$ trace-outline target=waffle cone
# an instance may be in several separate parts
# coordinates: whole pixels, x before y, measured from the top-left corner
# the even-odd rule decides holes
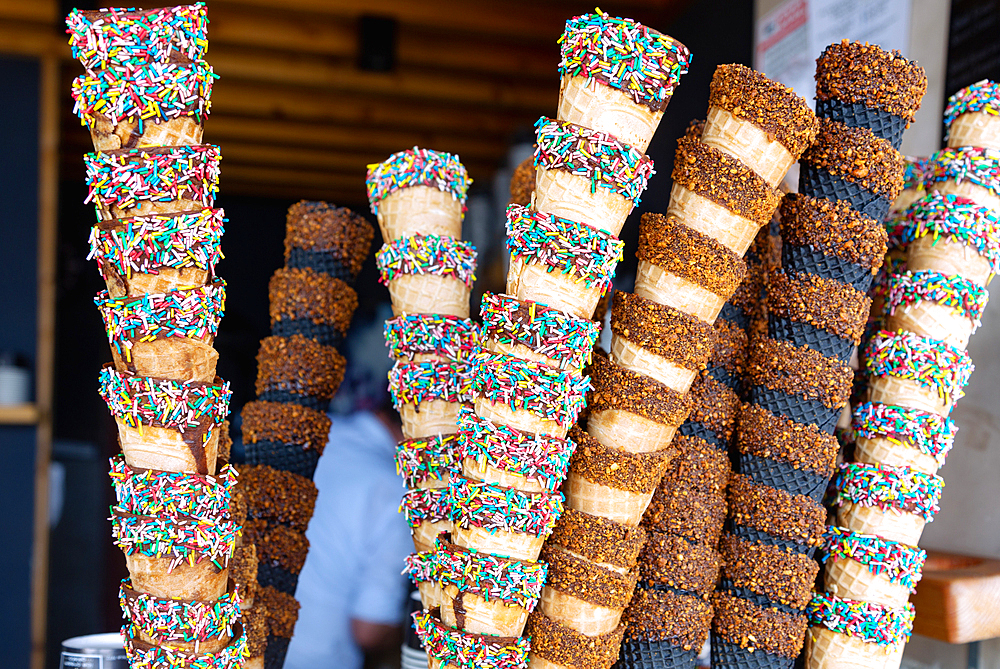
[[[988,260],[979,254],[972,248],[951,237],[940,237],[935,240],[932,235],[923,235],[909,244],[907,251],[906,263],[908,271],[932,270],[947,274],[957,274],[980,285],[986,286],[992,271]]]
[[[557,270],[549,271],[547,266],[531,263],[525,263],[520,257],[512,256],[507,277],[506,292],[522,300],[530,300],[571,314],[584,319],[590,319],[603,293],[603,288],[595,283],[589,288],[574,275],[563,273]]]
[[[613,609],[593,604],[547,586],[543,589],[539,605],[541,612],[548,617],[588,636],[600,636],[614,631],[619,625],[623,609]]]
[[[926,523],[922,516],[901,512],[891,508],[883,509],[846,502],[837,511],[838,525],[863,534],[874,534],[886,539],[910,545],[917,545]]]
[[[120,207],[116,205],[106,208],[100,204],[100,220],[117,219],[158,214],[171,214],[201,210],[206,206],[204,202],[182,198],[176,200],[155,202],[144,200],[136,201],[132,207]]]
[[[874,574],[866,565],[849,558],[827,559],[825,570],[825,586],[826,592],[841,598],[862,601],[870,601],[894,608],[902,607],[908,600],[910,595],[908,587],[893,582],[883,576]]]
[[[677,216],[681,223],[715,239],[742,257],[753,241],[760,227],[757,223],[738,215],[726,208],[700,195],[678,183],[673,183],[667,214]]]
[[[684,368],[661,356],[655,354],[633,342],[613,334],[611,344],[611,357],[619,366],[652,378],[683,394],[689,390],[697,374],[697,370],[691,370]]]
[[[478,416],[499,425],[506,425],[522,431],[538,434],[551,435],[560,438],[564,438],[568,432],[568,427],[564,427],[554,421],[544,419],[524,409],[513,410],[507,405],[494,403],[482,398],[475,400],[475,410]]]
[[[435,549],[435,541],[441,532],[453,532],[452,521],[447,521],[431,522],[424,521],[415,527],[411,528],[412,538],[417,552],[427,552]]]
[[[107,151],[125,148],[134,148],[197,145],[202,143],[203,122],[195,120],[194,116],[183,116],[157,123],[151,120],[144,121],[142,133],[137,133],[138,123],[134,118],[123,119],[116,124],[99,114],[90,132],[96,151]]]
[[[653,495],[653,489],[646,493],[636,493],[614,488],[594,482],[571,471],[568,475],[563,486],[567,506],[590,515],[602,517],[625,525],[634,526],[638,525]]]
[[[468,478],[495,484],[508,488],[512,488],[526,492],[535,493],[546,492],[545,488],[536,481],[517,474],[498,469],[484,461],[480,462],[475,459],[466,457],[463,461],[463,475]]]
[[[887,376],[883,377],[869,377],[869,400],[873,402],[923,410],[946,416],[950,413],[953,405],[946,400],[941,398],[935,390],[922,385],[912,380]]]
[[[906,188],[899,195],[890,207],[890,213],[895,213],[902,212],[912,204],[926,195],[926,191],[922,189]]]
[[[259,655],[261,656],[251,657],[247,659],[244,665],[244,669],[265,669],[264,660],[264,655]]]
[[[912,305],[897,307],[894,313],[887,317],[887,329],[891,331],[904,330],[922,336],[944,341],[960,349],[966,349],[973,332],[973,322],[963,314],[949,307],[930,300],[922,300]]]
[[[633,453],[642,453],[658,451],[668,447],[678,426],[664,425],[624,410],[615,409],[590,413],[587,424],[587,431],[604,445]]]
[[[160,294],[178,290],[197,288],[206,285],[209,280],[209,274],[207,270],[187,267],[183,268],[161,268],[157,274],[134,273],[128,278],[118,275],[110,265],[104,268],[106,275],[105,281],[110,296],[116,298],[128,296],[135,297],[145,294]]]
[[[388,286],[394,317],[406,314],[431,313],[468,318],[471,289],[462,281],[452,277],[431,275],[407,275],[403,274],[388,282]]]
[[[183,562],[170,569],[171,558],[153,558],[136,553],[125,557],[134,590],[161,598],[214,601],[226,594],[229,578],[228,569],[219,570],[210,560],[203,560],[199,563],[192,565]]]
[[[491,338],[487,338],[483,344],[489,351],[502,354],[513,356],[524,360],[538,362],[555,367],[560,368],[562,362],[558,359],[549,357],[536,352],[524,345],[519,343],[507,343],[499,342]]]
[[[885,648],[876,644],[869,644],[849,635],[836,633],[824,627],[810,627],[806,635],[807,647],[806,669],[898,669],[902,658],[904,644],[900,643],[887,653]]]
[[[532,669],[575,669],[567,665],[560,664],[550,661],[532,653],[529,653],[529,667]]]
[[[533,197],[533,208],[538,211],[557,216],[588,225],[596,229],[602,229],[613,235],[617,236],[633,207],[633,202],[614,191],[599,186],[591,193],[591,181],[563,170],[550,170],[540,166],[536,169],[536,187]]]
[[[213,653],[217,652],[228,646],[233,638],[228,634],[224,634],[220,637],[215,637],[199,642],[167,641],[160,641],[144,633],[141,629],[135,628],[139,639],[147,643],[182,650],[186,652]]]
[[[442,589],[441,620],[445,625],[471,633],[513,637],[520,636],[523,631],[529,611],[519,606],[510,605],[495,597],[489,601],[472,592],[462,592],[452,583]]]
[[[458,414],[461,404],[442,400],[432,400],[413,404],[402,405],[399,409],[402,425],[402,431],[406,439],[418,439],[439,435],[454,434],[457,430]]]
[[[952,194],[962,196],[973,200],[981,206],[991,208],[996,212],[1000,212],[1000,197],[995,194],[991,190],[967,181],[960,183],[950,179],[949,180],[938,182],[931,185],[930,189],[938,191],[943,194]]]
[[[461,238],[461,230],[463,215],[463,203],[450,194],[428,186],[413,186],[393,192],[380,201],[377,217],[384,242],[388,243],[396,239],[418,235],[437,235]]]
[[[176,472],[199,473],[201,464],[208,470],[200,473],[215,474],[220,428],[213,429],[201,448],[204,450],[204,462],[200,463],[196,453],[177,430],[152,426],[130,427],[120,419],[116,419],[120,446],[129,466],[147,469]]]
[[[639,151],[645,152],[663,116],[663,111],[653,111],[643,105],[636,104],[631,95],[599,82],[596,78],[589,79],[582,76],[562,76],[557,119],[610,134]]]
[[[935,458],[907,444],[895,443],[885,438],[872,439],[858,436],[855,441],[855,459],[859,462],[874,464],[884,464],[894,466],[906,466],[930,474],[935,474],[941,465]]]
[[[441,606],[442,602],[442,589],[440,584],[436,582],[429,581],[425,582],[420,582],[417,586],[421,599],[424,610],[429,610]]]
[[[487,530],[470,525],[465,528],[457,526],[453,529],[452,534],[454,543],[459,546],[499,556],[532,561],[537,560],[544,542],[544,537],[528,534],[497,530],[492,533]]]
[[[708,111],[702,136],[703,142],[736,158],[759,175],[773,188],[777,187],[791,166],[797,159],[786,147],[755,124],[735,116],[727,110],[712,105]]]
[[[134,342],[131,349],[131,363],[126,362],[114,346],[111,351],[116,370],[123,373],[131,371],[140,376],[206,383],[210,383],[215,379],[218,354],[212,345],[213,338],[209,335],[206,341],[182,337],[170,337],[151,340]]]
[[[1000,150],[1000,117],[980,112],[969,112],[961,115],[954,119],[949,128],[948,147],[977,147]]]
[[[714,323],[729,296],[719,296],[694,283],[675,274],[666,271],[647,261],[639,260],[634,291],[636,295],[663,305],[669,306],[696,317],[710,324]]]

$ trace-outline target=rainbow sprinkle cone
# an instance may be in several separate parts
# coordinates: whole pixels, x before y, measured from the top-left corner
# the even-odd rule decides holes
[[[994,81],[983,80],[957,92],[949,98],[944,115],[944,123],[947,130],[946,139],[949,147],[962,147],[969,146],[993,149],[1000,149],[1000,89]]]

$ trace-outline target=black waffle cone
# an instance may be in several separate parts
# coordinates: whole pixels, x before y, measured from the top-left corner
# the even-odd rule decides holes
[[[802,610],[771,600],[765,595],[757,593],[745,587],[737,587],[731,580],[722,578],[716,587],[717,591],[728,593],[734,597],[746,600],[758,607],[763,608],[770,608],[793,615],[801,615]],[[774,574],[775,577],[780,577],[780,574]]]
[[[713,669],[791,669],[795,662],[795,658],[787,658],[758,649],[751,651],[721,637],[713,632],[711,636],[711,665]]]
[[[728,445],[726,441],[713,430],[703,423],[694,421],[687,421],[678,428],[677,433],[681,435],[696,437],[701,439],[713,446],[721,450],[727,450]]]
[[[290,639],[269,634],[267,637],[267,644],[264,657],[264,665],[265,669],[282,669],[285,659],[290,641]]]
[[[333,253],[328,251],[319,251],[296,248],[292,248],[286,260],[286,268],[308,268],[341,280],[352,285],[356,278],[344,262]]]
[[[613,669],[693,669],[696,665],[699,649],[684,650],[681,646],[676,645],[667,640],[657,641],[635,638],[626,638],[622,644],[618,661],[613,665]]]
[[[753,455],[740,454],[738,464],[740,473],[748,476],[757,483],[783,490],[794,495],[801,495],[809,497],[818,503],[822,502],[827,488],[828,478],[811,471],[797,469],[787,462],[774,460]]]
[[[261,393],[257,399],[261,401],[296,404],[320,411],[325,412],[330,402],[329,398],[324,399],[319,397],[297,394],[286,390],[270,389]]]
[[[773,414],[784,416],[794,422],[802,424],[814,424],[822,431],[831,435],[841,412],[841,409],[830,409],[817,400],[808,399],[800,396],[790,395],[781,391],[769,389],[763,386],[755,386],[750,389],[750,401]]]
[[[787,341],[798,347],[805,346],[816,351],[827,358],[835,358],[845,364],[849,361],[855,345],[852,341],[840,337],[828,331],[809,324],[796,321],[771,314],[768,320],[768,334],[771,339],[781,341]]]
[[[744,330],[749,326],[749,315],[738,307],[728,302],[726,302],[719,314],[718,319],[724,320],[729,322]]]
[[[711,362],[707,366],[707,372],[713,379],[731,389],[736,390],[739,385],[740,379],[725,367]]]
[[[331,325],[314,323],[311,319],[283,319],[272,324],[271,331],[272,336],[290,337],[297,334],[313,340],[322,345],[336,347],[343,341],[343,334]]]
[[[785,271],[805,272],[851,285],[858,290],[867,293],[874,278],[870,270],[860,265],[852,263],[834,255],[828,255],[811,247],[787,243],[783,243],[781,251],[782,267]]]
[[[255,465],[267,465],[275,469],[287,471],[312,479],[319,457],[319,453],[312,449],[305,449],[300,445],[290,444],[274,441],[260,441],[253,443],[245,443],[246,464]]]
[[[257,581],[261,586],[270,586],[284,593],[294,596],[296,590],[298,579],[298,575],[291,572],[279,565],[263,561],[258,562]]]
[[[861,102],[849,103],[834,99],[816,101],[816,112],[817,116],[839,122],[851,127],[869,129],[877,136],[892,143],[894,149],[899,150],[907,124],[904,118],[878,108],[870,108]]]
[[[889,209],[891,202],[877,194],[867,190],[859,185],[832,174],[825,169],[814,166],[804,161],[800,161],[799,192],[805,195],[836,201],[844,200],[849,202],[850,206],[860,213],[879,221],[884,219]]]
[[[732,521],[727,521],[726,532],[746,541],[766,546],[775,546],[786,549],[811,557],[815,554],[816,548],[808,545],[772,535],[757,529],[732,523]]]

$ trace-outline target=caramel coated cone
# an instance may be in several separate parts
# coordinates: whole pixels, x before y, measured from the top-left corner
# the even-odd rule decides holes
[[[895,608],[901,607],[908,601],[910,594],[908,587],[893,582],[883,576],[874,574],[866,565],[849,558],[827,559],[824,581],[826,592],[840,598],[861,601],[869,601]]]
[[[836,633],[824,627],[810,627],[806,634],[807,654],[806,669],[898,669],[901,663],[904,644],[900,643],[887,653],[885,648],[876,644],[868,644],[852,636]]]
[[[619,366],[652,378],[669,387],[683,394],[688,391],[697,375],[697,370],[691,370],[681,367],[669,360],[653,353],[626,339],[613,334],[611,345],[611,357]]]
[[[593,482],[571,470],[566,479],[563,487],[567,506],[590,515],[602,517],[628,526],[637,526],[646,510],[655,490],[644,493],[636,493],[611,487]],[[617,623],[611,629],[617,626]]]
[[[719,296],[706,289],[675,274],[666,271],[647,261],[639,260],[634,294],[662,305],[669,306],[696,317],[710,324],[714,323],[729,296]]]
[[[613,235],[617,236],[633,208],[633,202],[614,191],[599,186],[592,193],[590,180],[562,170],[552,170],[539,166],[536,171],[536,188],[534,193],[533,208],[539,211],[588,225],[596,229],[602,229]]]
[[[790,153],[785,146],[754,124],[735,116],[730,112],[721,108],[713,106],[708,110],[702,137],[703,142],[736,158],[759,175],[773,188],[778,186],[797,157]]]
[[[542,418],[524,409],[512,410],[508,405],[493,403],[483,398],[475,400],[475,410],[478,416],[499,425],[506,425],[525,432],[555,436],[559,438],[565,438],[569,428],[565,427],[554,421]]]
[[[645,152],[663,116],[663,111],[653,111],[643,105],[636,104],[631,95],[601,83],[594,77],[588,81],[587,77],[563,75],[561,82],[557,120],[570,122],[580,126],[607,133],[641,152]]]
[[[944,194],[954,194],[974,200],[980,206],[991,208],[996,212],[1000,212],[1000,197],[987,188],[975,184],[967,181],[960,183],[950,179],[948,180],[935,183],[928,186],[929,189],[938,191]]]
[[[959,349],[966,349],[973,332],[973,322],[962,313],[956,311],[950,307],[930,300],[922,300],[912,305],[896,307],[894,314],[887,317],[887,329],[891,331],[905,330],[921,336],[944,341]]]
[[[388,286],[394,317],[406,314],[431,313],[468,318],[471,289],[461,280],[448,276],[424,275],[411,275],[403,274],[388,282]]]
[[[113,125],[106,117],[96,116],[96,123],[90,132],[96,151],[107,151],[125,148],[137,148],[171,146],[198,145],[202,143],[203,122],[198,121],[192,116],[183,116],[158,123],[148,119],[143,122],[143,130],[136,140],[137,119],[129,117]]]
[[[413,186],[392,192],[379,202],[377,218],[384,242],[388,243],[396,239],[418,235],[439,235],[460,238],[463,215],[462,202],[453,196],[434,187],[426,186]]]
[[[477,594],[470,592],[460,593],[458,587],[449,583],[442,591],[441,620],[445,625],[472,633],[514,637],[522,634],[529,612],[520,606],[512,606],[495,597],[488,601]]]
[[[659,451],[669,446],[678,427],[655,422],[627,411],[615,409],[591,413],[588,419],[587,431],[601,443],[627,452],[636,453]]]
[[[872,464],[882,464],[894,466],[906,466],[930,474],[935,474],[940,467],[939,462],[931,456],[907,444],[895,443],[886,438],[877,438],[873,439],[859,436],[855,441],[855,461]]]
[[[495,530],[492,534],[487,530],[470,525],[466,528],[456,526],[452,532],[453,540],[456,545],[486,553],[500,556],[532,561],[537,560],[544,542],[546,538],[525,533],[520,533],[501,530]]]
[[[403,405],[398,409],[402,422],[402,431],[406,439],[416,439],[456,433],[457,429],[458,414],[461,404],[442,400],[433,400],[412,404]]]
[[[127,363],[116,348],[112,347],[112,355],[116,369],[123,373],[131,371],[140,376],[207,383],[211,383],[216,377],[216,369],[218,354],[212,345],[214,338],[210,333],[204,340],[182,337],[170,337],[134,342],[131,349],[131,364]]]
[[[220,570],[209,560],[203,560],[199,563],[193,565],[182,562],[170,570],[171,558],[153,558],[137,553],[126,555],[126,562],[134,588],[137,592],[150,594],[156,597],[208,601],[214,601],[225,595],[228,585],[229,569]]]
[[[131,467],[164,471],[215,474],[218,452],[218,444],[221,428],[215,427],[204,442],[194,434],[189,437],[198,441],[193,445],[189,445],[179,431],[173,429],[151,426],[131,427],[122,420],[117,418],[119,442],[127,464]]]
[[[976,147],[1000,150],[1000,117],[980,112],[969,112],[956,117],[949,127],[948,147]]]
[[[837,524],[848,529],[864,534],[874,534],[890,540],[910,545],[917,545],[926,521],[920,515],[900,512],[892,508],[882,509],[846,502],[837,510]]]
[[[619,625],[623,609],[613,609],[593,604],[547,586],[543,590],[539,605],[540,610],[544,615],[588,636],[599,636],[614,631]]]
[[[972,248],[949,236],[936,238],[932,235],[923,235],[910,243],[907,249],[906,265],[909,271],[931,270],[950,275],[956,274],[985,287],[991,274],[990,262]]]
[[[753,242],[760,228],[758,224],[737,214],[676,182],[672,186],[667,215],[675,215],[683,224],[715,239],[742,257]]]
[[[889,376],[883,377],[870,377],[869,382],[869,399],[873,402],[922,410],[947,416],[954,405],[940,397],[935,389],[920,384],[915,381]]]
[[[596,284],[589,287],[575,275],[562,273],[558,270],[548,271],[549,267],[532,263],[526,264],[520,257],[512,256],[507,277],[506,292],[522,300],[530,300],[571,314],[580,318],[590,319],[603,293],[603,288]]]

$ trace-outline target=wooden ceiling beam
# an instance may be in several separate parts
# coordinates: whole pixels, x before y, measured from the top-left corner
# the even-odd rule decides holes
[[[363,191],[347,190],[302,184],[294,185],[282,185],[249,181],[228,180],[224,192],[220,193],[220,204],[225,205],[225,196],[232,195],[295,200],[305,199],[326,201],[341,206],[347,206],[359,213],[365,213],[369,212],[366,196]]]
[[[523,83],[513,78],[484,77],[452,75],[417,69],[401,68],[391,73],[360,72],[352,63],[335,62],[328,58],[306,54],[291,54],[238,47],[219,46],[212,49],[208,59],[220,76],[249,81],[289,84],[328,90],[425,100],[478,105],[495,109],[500,108],[522,110],[555,109],[558,95],[558,80],[554,69],[551,83],[546,84]]]
[[[53,54],[66,58],[70,58],[70,50],[67,43],[60,34],[56,32],[50,24],[26,21],[6,20],[0,20],[0,53],[5,53],[29,56],[41,56]]]
[[[0,18],[7,20],[28,21],[47,24],[50,28],[55,25],[56,21],[63,18],[58,16],[60,9],[60,4],[55,0],[0,0]]]

